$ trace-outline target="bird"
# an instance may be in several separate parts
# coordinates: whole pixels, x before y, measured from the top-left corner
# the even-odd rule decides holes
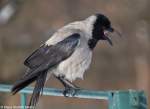
[[[39,96],[42,94],[44,85],[46,82],[51,76],[52,75],[61,82],[64,87],[63,95],[67,97],[67,94],[70,93],[75,96],[76,91],[81,89],[73,83],[77,78],[82,79],[84,74],[88,69],[90,65],[91,64],[93,51],[97,44],[100,40],[105,40],[111,45],[113,45],[111,39],[108,35],[108,33],[113,33],[115,29],[113,28],[112,27],[111,23],[108,17],[107,18],[104,14],[96,13],[82,20],[70,23],[59,29],[43,44],[37,49],[28,57],[24,60],[24,65],[28,67],[27,71],[26,72],[19,80],[15,82],[11,90],[11,91],[13,95],[33,82],[35,82],[35,86],[29,103],[29,106],[36,106],[37,103],[39,99]]]

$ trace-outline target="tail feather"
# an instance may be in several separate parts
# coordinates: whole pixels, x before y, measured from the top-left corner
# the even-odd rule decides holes
[[[15,83],[11,90],[12,94],[15,94],[22,89],[27,86],[31,83],[37,79],[41,72],[46,71],[44,68],[42,70],[40,67],[36,69],[31,69],[27,71],[27,72],[20,80]]]
[[[29,105],[30,106],[36,106],[37,103],[39,99],[40,93],[42,96],[43,90],[43,88],[46,80],[47,72],[48,71],[44,71],[42,72],[41,72],[40,76],[37,78],[35,87],[33,91],[33,93],[31,97],[31,99]]]
[[[40,93],[42,96],[43,88],[45,83],[48,70],[46,70],[48,69],[44,70],[41,71],[37,69],[35,70],[29,70],[29,73],[28,71],[26,75],[25,73],[25,77],[24,75],[23,78],[16,82],[12,88],[11,92],[13,93],[11,94],[15,94],[19,91],[27,86],[31,83],[35,81],[36,81],[35,87],[33,91],[33,93],[31,97],[31,99],[29,105],[29,106],[33,106],[35,107],[39,99]]]
[[[37,73],[31,73],[34,71],[27,72],[29,73],[29,74],[25,76],[15,83],[11,90],[11,91],[13,95],[17,93],[19,91],[27,86],[37,79],[38,76]]]

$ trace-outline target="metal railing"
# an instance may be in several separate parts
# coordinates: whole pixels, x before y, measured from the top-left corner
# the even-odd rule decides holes
[[[75,95],[74,97],[80,98],[93,99],[106,100],[108,101],[109,109],[147,109],[147,103],[145,95],[143,91],[128,90],[124,91],[97,91],[83,90],[79,90]],[[25,88],[19,92],[21,96],[21,107],[22,109],[26,109],[27,95],[28,94],[32,94],[33,88],[34,87],[29,87]],[[63,96],[63,91],[62,89],[50,88],[44,88],[43,91],[43,95],[59,96]],[[10,85],[8,85],[0,84],[0,92],[7,92],[9,93],[12,86]]]

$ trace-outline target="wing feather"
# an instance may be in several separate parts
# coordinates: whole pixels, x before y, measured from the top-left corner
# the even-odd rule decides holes
[[[73,34],[69,36],[62,41],[58,42],[57,44],[48,46],[49,45],[43,45],[38,49],[31,54],[24,62],[25,65],[32,69],[35,68],[36,68],[42,65],[46,65],[47,67],[51,67],[56,65],[60,62],[66,59],[67,58],[73,53],[79,42],[80,36],[80,35],[76,33],[74,34]]]

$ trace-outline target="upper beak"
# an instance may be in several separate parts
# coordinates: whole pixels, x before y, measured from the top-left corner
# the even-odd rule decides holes
[[[114,32],[114,30],[111,26],[110,28],[105,29],[110,32]]]
[[[113,46],[113,44],[111,40],[108,35],[109,32],[114,32],[114,30],[111,26],[110,28],[105,29],[104,34],[104,39],[107,40],[110,45]]]

